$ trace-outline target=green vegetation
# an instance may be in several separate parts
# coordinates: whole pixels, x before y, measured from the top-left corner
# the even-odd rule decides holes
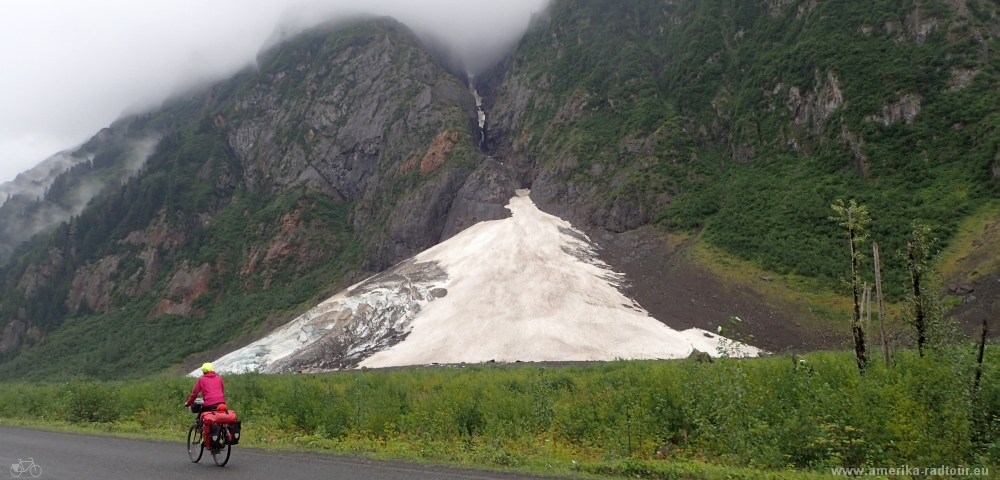
[[[960,221],[998,193],[992,170],[1000,141],[998,42],[989,25],[997,20],[993,7],[984,1],[966,12],[945,1],[871,0],[842,2],[699,0],[621,2],[596,0],[555,2],[549,23],[526,35],[507,74],[538,91],[513,134],[528,140],[523,152],[578,186],[593,186],[591,204],[606,204],[614,199],[644,205],[653,221],[677,231],[706,227],[704,238],[712,244],[772,272],[819,278],[835,289],[849,258],[828,218],[830,203],[839,198],[855,198],[873,213],[871,234],[887,256],[905,247],[911,219],[920,219],[934,228],[946,247]],[[908,274],[899,262],[885,262],[884,283],[890,299],[901,299]],[[919,99],[915,117],[883,120],[887,110],[901,111],[904,98]],[[952,72],[973,72],[972,80],[963,89],[956,86]],[[924,35],[916,31],[919,21],[931,26]],[[564,113],[576,104],[577,117]]]
[[[1000,203],[993,201],[981,208],[974,214],[963,220],[959,227],[958,233],[952,240],[947,248],[942,250],[936,260],[936,269],[940,271],[941,278],[945,284],[961,284],[973,281],[980,277],[1000,270],[1000,256],[994,254],[1000,244],[1000,230],[995,228],[1000,217]]]
[[[225,377],[230,404],[241,416],[248,445],[287,447],[506,468],[532,468],[549,465],[557,472],[637,473],[646,478],[712,478],[728,471],[732,478],[757,477],[742,468],[784,472],[827,472],[832,467],[963,465],[1000,465],[1000,373],[994,360],[999,352],[990,346],[978,398],[971,395],[975,350],[970,344],[931,350],[922,359],[914,351],[898,351],[889,369],[876,362],[860,377],[850,352],[815,353],[801,357],[776,356],[757,359],[722,358],[711,364],[691,361],[617,362],[580,367],[484,366],[273,376],[254,374]],[[37,425],[82,425],[117,433],[142,433],[180,439],[192,416],[177,407],[188,396],[193,379],[157,377],[142,380],[51,384],[7,383],[0,390],[0,419]]]
[[[88,312],[85,306],[43,342],[0,365],[0,378],[29,380],[43,378],[67,378],[81,374],[98,378],[113,378],[125,373],[132,375],[159,372],[178,364],[189,355],[218,347],[220,343],[250,333],[271,318],[288,318],[316,302],[317,292],[328,292],[328,286],[337,282],[345,266],[356,263],[361,252],[350,243],[350,233],[345,229],[347,205],[331,204],[328,199],[311,195],[281,197],[259,210],[251,208],[255,202],[249,197],[230,205],[204,230],[199,231],[181,247],[199,252],[194,258],[207,261],[238,273],[247,260],[244,256],[258,236],[262,236],[261,225],[280,227],[280,214],[285,212],[283,203],[304,203],[307,214],[315,217],[313,226],[326,243],[329,252],[316,251],[317,261],[307,270],[286,268],[269,277],[261,274],[218,276],[212,279],[215,294],[198,297],[193,306],[201,312],[187,316],[167,314],[155,316],[151,314],[159,299],[149,292],[131,300],[120,295],[112,300],[121,302],[120,308],[104,313]],[[247,210],[256,211],[248,220],[241,214]],[[160,283],[169,283],[170,277],[162,277]],[[269,281],[269,288],[262,288],[264,281]],[[122,278],[134,272],[123,271]],[[289,258],[282,261],[294,263],[295,259]],[[203,241],[207,238],[213,239],[209,245]],[[270,214],[279,219],[267,219]]]

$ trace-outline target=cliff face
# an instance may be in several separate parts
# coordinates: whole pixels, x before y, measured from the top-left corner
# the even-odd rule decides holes
[[[436,63],[410,31],[389,18],[353,25],[315,29],[261,54],[259,70],[245,72],[202,93],[172,101],[156,112],[123,121],[67,156],[80,159],[77,166],[54,178],[48,196],[66,195],[60,185],[83,178],[115,153],[114,171],[137,174],[120,187],[115,184],[92,193],[94,200],[55,221],[69,220],[21,247],[0,269],[0,376],[73,374],[104,375],[119,369],[153,372],[254,329],[263,322],[290,315],[316,295],[367,272],[380,271],[479,220],[501,218],[516,186],[504,169],[481,154],[471,140],[476,105],[466,86]],[[154,138],[141,168],[124,169],[131,145],[144,138]],[[41,356],[59,356],[58,366],[24,369]],[[487,195],[477,190],[484,182],[493,188]]]
[[[247,167],[247,187],[277,192],[299,183],[342,200],[363,199],[369,188],[376,188],[386,173],[399,174],[403,164],[431,147],[432,139],[441,135],[453,145],[468,129],[466,124],[472,108],[465,87],[435,64],[413,39],[400,30],[398,35],[349,35],[346,46],[319,43],[324,36],[317,31],[278,47],[255,81],[247,85],[231,109],[237,118],[229,128],[228,140],[238,157]],[[403,27],[383,22],[378,27],[399,30]],[[432,173],[438,165],[421,170],[424,175]]]
[[[367,26],[343,29],[332,38],[326,29],[310,32],[263,54],[263,66],[255,79],[241,86],[237,97],[213,122],[226,125],[228,142],[244,167],[246,189],[276,194],[298,186],[344,202],[358,202],[352,212],[352,227],[374,239],[367,251],[369,269],[380,270],[438,242],[448,221],[452,202],[468,176],[485,159],[469,140],[475,120],[475,102],[462,82],[442,69],[407,29],[391,20],[381,20]]]

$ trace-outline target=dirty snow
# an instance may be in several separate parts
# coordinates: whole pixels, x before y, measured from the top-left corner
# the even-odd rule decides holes
[[[353,286],[253,344],[224,356],[215,362],[216,370],[223,373],[250,371],[273,373],[284,371],[321,371],[362,366],[371,368],[435,363],[541,361],[587,361],[686,357],[695,349],[715,355],[722,337],[700,329],[673,330],[655,319],[616,288],[625,280],[600,260],[588,238],[565,221],[537,209],[525,190],[519,190],[508,206],[513,217],[479,223],[385,272]],[[743,345],[743,352],[754,356],[759,350]]]

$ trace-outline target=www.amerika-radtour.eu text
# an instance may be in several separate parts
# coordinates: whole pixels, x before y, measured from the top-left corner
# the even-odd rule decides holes
[[[931,467],[912,467],[904,465],[900,467],[869,467],[849,468],[839,467],[831,468],[831,474],[841,476],[982,476],[986,477],[990,475],[989,467],[951,467],[947,466]]]

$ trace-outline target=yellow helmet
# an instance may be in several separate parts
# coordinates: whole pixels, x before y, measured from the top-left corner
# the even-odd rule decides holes
[[[201,368],[202,372],[206,373],[214,371],[214,366],[210,363],[204,363]]]

